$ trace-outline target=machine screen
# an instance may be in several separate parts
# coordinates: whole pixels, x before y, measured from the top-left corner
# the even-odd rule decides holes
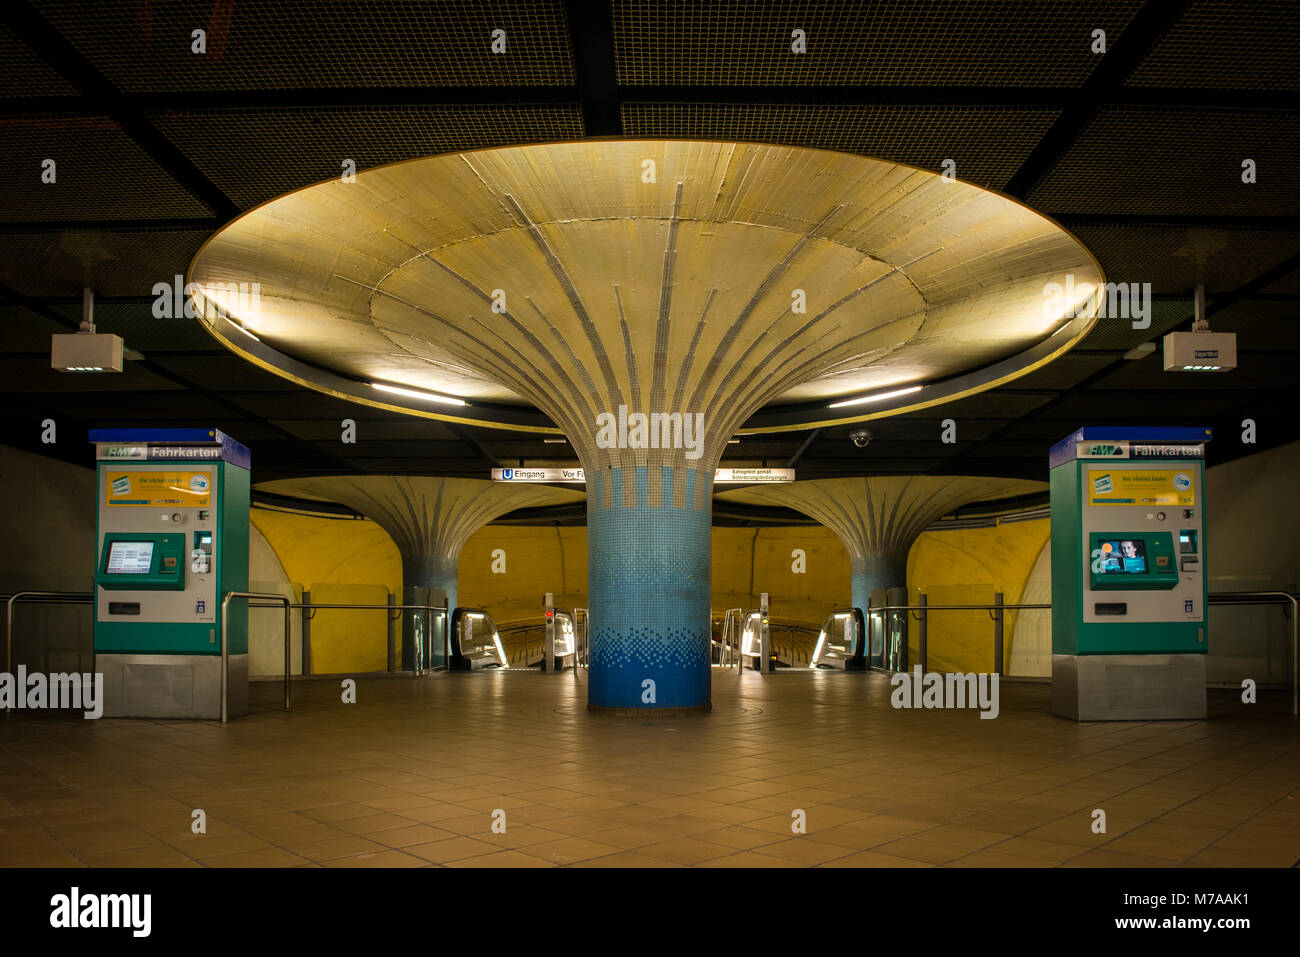
[[[106,572],[110,574],[148,574],[151,569],[154,546],[153,541],[115,541],[110,544]]]
[[[1105,574],[1120,573],[1143,574],[1147,573],[1147,561],[1145,541],[1141,539],[1106,540],[1100,543],[1101,555],[1101,572]]]

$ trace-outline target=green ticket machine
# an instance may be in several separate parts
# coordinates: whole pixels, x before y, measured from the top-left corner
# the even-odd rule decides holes
[[[1055,715],[1081,720],[1193,719],[1206,717],[1207,596],[1204,473],[1204,449],[1212,434],[1209,428],[1088,428],[1079,430],[1051,448],[1050,465],[1052,601],[1052,708]]]
[[[90,430],[97,458],[97,506],[94,637],[95,670],[104,675],[105,717],[221,718],[222,598],[229,591],[248,591],[250,456],[248,449],[216,429],[139,429],[135,430]],[[247,610],[243,601],[232,601],[227,626],[229,642],[228,714],[246,714],[248,697]]]

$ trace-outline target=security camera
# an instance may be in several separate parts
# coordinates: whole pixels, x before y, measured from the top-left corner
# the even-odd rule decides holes
[[[872,433],[868,430],[857,430],[850,433],[850,437],[856,447],[862,448],[866,447],[870,442],[872,438]]]

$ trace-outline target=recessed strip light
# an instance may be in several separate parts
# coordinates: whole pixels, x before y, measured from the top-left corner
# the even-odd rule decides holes
[[[370,383],[374,389],[420,400],[439,402],[452,405],[463,406],[467,404],[463,399],[410,389],[376,382]]]
[[[567,439],[561,438],[544,438],[544,444],[567,444]]]
[[[922,387],[918,385],[882,393],[837,402],[829,404],[827,408],[835,408],[876,402],[920,391]]]

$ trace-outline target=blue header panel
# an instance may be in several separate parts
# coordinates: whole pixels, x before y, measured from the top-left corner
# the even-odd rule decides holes
[[[169,460],[192,461],[201,458],[219,459],[245,469],[251,469],[251,454],[248,448],[217,429],[190,428],[152,429],[93,429],[88,432],[89,441],[99,447],[98,459],[165,461]],[[104,446],[114,446],[113,454],[105,454]],[[200,448],[206,453],[195,453]]]
[[[1212,430],[1208,427],[1083,427],[1052,446],[1049,456],[1049,469],[1082,457],[1102,459],[1118,459],[1203,458],[1204,444],[1212,439]],[[1087,454],[1080,453],[1079,447],[1081,443],[1095,444],[1095,448]]]

